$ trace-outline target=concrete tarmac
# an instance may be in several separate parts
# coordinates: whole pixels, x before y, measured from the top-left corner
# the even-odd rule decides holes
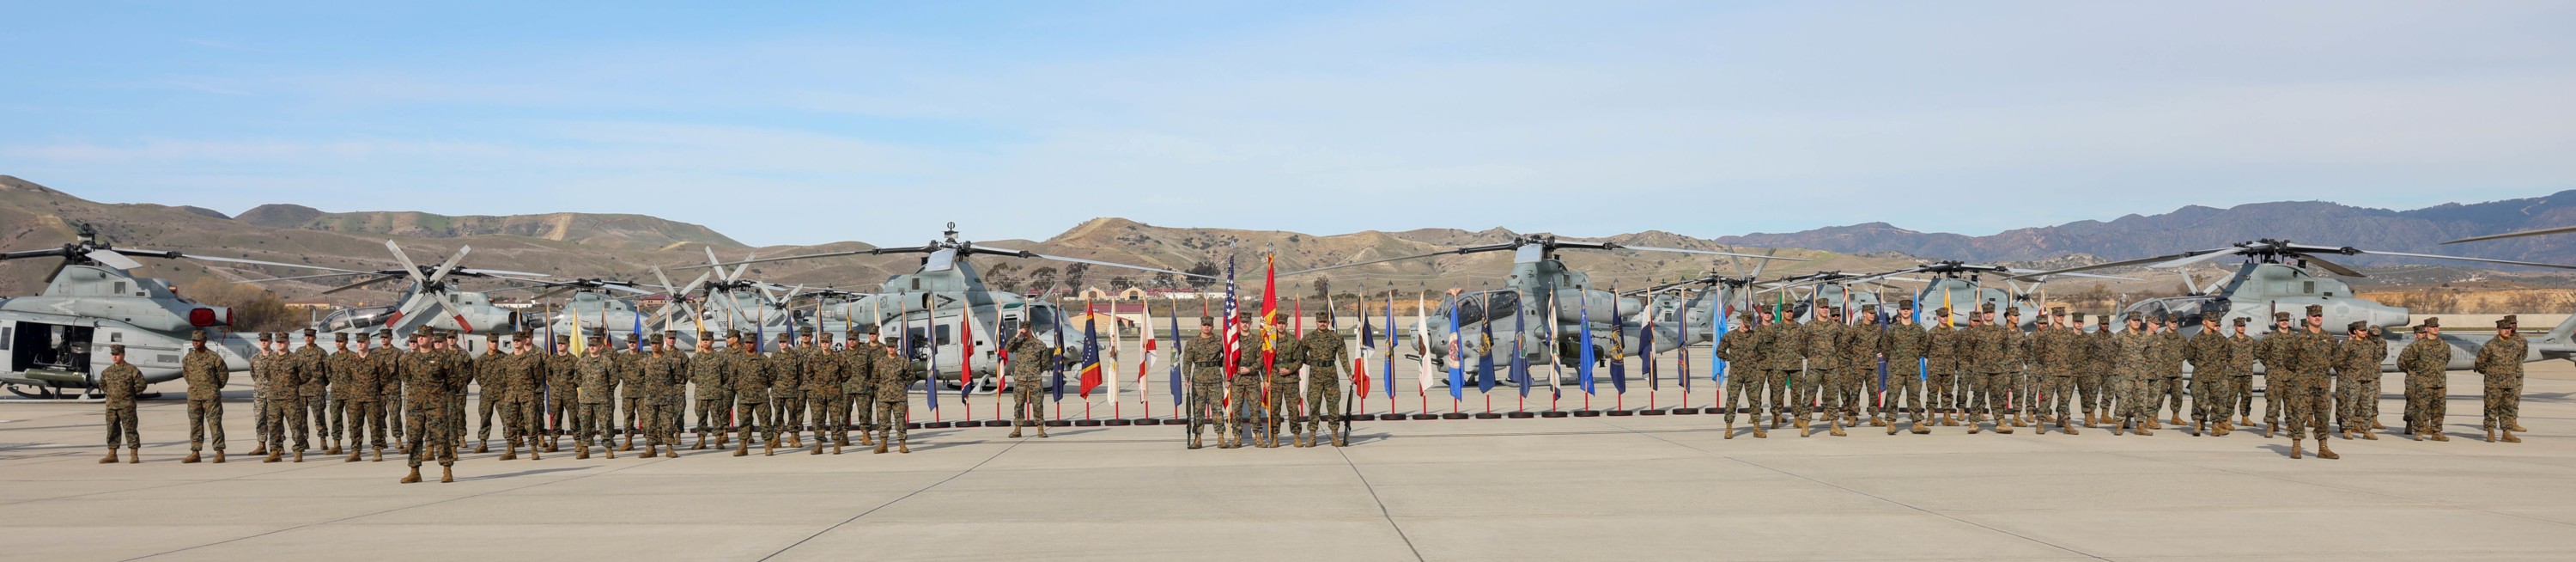
[[[2249,432],[2198,438],[2170,428],[2153,436],[1967,433],[1956,426],[1918,437],[1861,427],[1846,439],[1773,430],[1768,439],[1727,438],[1712,415],[1356,423],[1351,448],[1184,450],[1179,427],[1059,428],[1051,438],[1005,439],[1006,428],[913,430],[914,453],[729,457],[729,452],[683,450],[682,458],[495,460],[496,453],[464,455],[454,484],[398,484],[402,460],[348,463],[314,454],[303,463],[264,464],[252,456],[252,414],[242,391],[229,406],[230,463],[188,465],[182,400],[143,403],[144,464],[97,465],[104,436],[97,404],[0,400],[0,518],[14,530],[0,560],[934,560],[1039,559],[1164,560],[2564,560],[2576,558],[2576,368],[2543,361],[2526,385],[2523,444],[2479,443],[2478,375],[2451,374],[2448,443],[2414,442],[2390,431],[2376,441],[2334,441],[2342,460],[2289,460],[2286,441]],[[2382,422],[2400,426],[2400,375],[2386,375]],[[1628,406],[1643,406],[1644,388],[1632,384]],[[1408,412],[1419,403],[1409,387],[1398,400]],[[1710,386],[1701,383],[1691,400],[1705,407]]]

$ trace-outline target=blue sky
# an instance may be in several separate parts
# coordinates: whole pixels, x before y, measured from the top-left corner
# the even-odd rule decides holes
[[[2541,195],[2576,185],[2576,3],[1713,3],[1089,3],[1059,2],[713,7],[706,3],[313,4],[56,2],[0,6],[13,26],[0,45],[0,170],[95,200],[199,205],[232,213],[273,201],[335,210],[422,210],[453,214],[626,211],[704,224],[751,243],[919,242],[953,219],[973,238],[1046,238],[1092,216],[1123,216],[1157,224],[1337,232],[1446,227],[1599,235],[1655,229],[1710,236],[1881,221],[1912,229],[1969,233],[2210,205],[2307,198],[2392,208]]]

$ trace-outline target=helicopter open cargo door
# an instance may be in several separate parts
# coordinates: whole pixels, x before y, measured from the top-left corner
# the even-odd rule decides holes
[[[19,378],[50,382],[85,383],[90,364],[92,327],[17,321],[0,326],[0,341],[6,341],[8,362],[7,371]]]

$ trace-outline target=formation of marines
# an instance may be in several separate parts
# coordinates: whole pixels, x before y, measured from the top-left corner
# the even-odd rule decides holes
[[[502,461],[559,452],[568,440],[576,458],[633,451],[640,435],[645,458],[673,455],[692,433],[694,450],[733,448],[732,456],[800,449],[810,429],[810,454],[841,453],[856,428],[860,446],[908,453],[908,388],[926,376],[916,351],[884,344],[872,328],[836,347],[830,334],[810,334],[767,354],[743,343],[742,333],[699,332],[695,351],[679,350],[676,333],[654,333],[617,350],[595,329],[577,356],[568,336],[539,351],[534,333],[520,332],[505,346],[491,334],[481,355],[467,353],[453,333],[424,328],[399,346],[392,331],[334,335],[333,350],[321,350],[315,330],[303,330],[300,347],[285,333],[263,334],[250,364],[257,449],[264,462],[303,462],[308,451],[382,462],[389,446],[408,458],[404,483],[419,482],[422,463],[437,462],[447,483],[466,437],[468,388],[479,389],[474,453],[488,452],[494,424],[501,428]],[[1726,439],[1744,413],[1756,439],[1787,424],[1808,437],[1814,422],[1836,437],[1861,424],[1920,434],[1965,423],[1968,433],[2107,427],[2114,434],[2150,435],[2170,423],[2197,435],[2221,436],[2260,425],[2264,437],[2289,436],[2295,459],[2314,438],[2318,457],[2335,459],[2328,437],[2377,439],[2379,367],[2389,351],[2378,333],[2356,321],[2339,340],[2325,330],[2322,307],[2308,306],[2303,324],[2279,312],[2270,331],[2257,338],[2241,317],[2223,332],[2214,315],[2202,317],[2199,334],[2184,338],[2175,319],[2129,313],[2116,333],[2104,315],[2086,332],[2083,314],[2052,308],[2039,313],[2036,330],[2018,331],[2020,309],[1982,304],[1966,325],[1915,326],[1909,299],[1884,324],[1870,305],[1847,321],[1821,302],[1811,322],[1778,311],[1744,310],[1742,328],[1724,332],[1713,353],[1734,365],[1722,390]],[[1284,430],[1292,447],[1347,446],[1342,334],[1329,327],[1329,312],[1306,335],[1293,334],[1276,315],[1259,322],[1247,311],[1236,319],[1243,348],[1229,348],[1207,316],[1185,352],[1187,447],[1197,449],[1212,426],[1220,448],[1278,447]],[[2441,441],[2450,348],[2439,339],[2440,319],[2430,317],[2396,358],[2405,379],[2404,435]],[[2510,315],[2497,322],[2497,337],[2477,350],[2472,369],[2483,376],[2485,440],[2515,443],[2526,345]],[[214,463],[226,462],[221,391],[232,381],[202,330],[182,360],[191,450],[181,463],[197,463],[211,441]],[[1013,400],[1013,439],[1027,426],[1047,438],[1041,376],[1060,354],[1021,327],[1003,347]],[[134,403],[146,384],[116,344],[99,383],[105,398],[109,453],[99,462],[140,462]],[[2263,423],[2254,421],[2257,365],[2265,379]]]
[[[1714,354],[1734,366],[1722,390],[1726,438],[1733,439],[1739,414],[1748,414],[1753,438],[1785,425],[1811,436],[1811,422],[1836,437],[1861,424],[1921,434],[1936,426],[2009,434],[2024,426],[2040,433],[2107,427],[2114,434],[2150,435],[2171,423],[2195,435],[2224,436],[2256,425],[2251,399],[2258,364],[2265,380],[2262,435],[2292,438],[2291,458],[2304,457],[2306,440],[2314,438],[2317,457],[2336,459],[2327,438],[2377,440],[2379,372],[2389,350],[2382,335],[2360,321],[2345,326],[2341,339],[2324,327],[2322,306],[2307,306],[2305,322],[2295,327],[2290,312],[2275,313],[2273,330],[2257,338],[2242,317],[2223,330],[2216,315],[2203,315],[2198,334],[2184,338],[2180,319],[2129,313],[2123,330],[2112,330],[2109,316],[2096,317],[2096,329],[2083,330],[2084,315],[2059,307],[2040,312],[2035,330],[2019,330],[2021,310],[1982,303],[1965,325],[1914,326],[1914,303],[1907,299],[1884,325],[1858,319],[1878,317],[1875,305],[1863,305],[1850,323],[1825,301],[1816,303],[1814,320],[1801,322],[1781,311],[1743,310],[1740,326],[1719,337]],[[2445,369],[2452,350],[2439,339],[2438,317],[2415,327],[2416,339],[2399,353],[2397,364],[2407,377],[2404,435],[2447,442],[2442,432]],[[2498,337],[2479,349],[2473,369],[2485,377],[2487,441],[2519,442],[2518,406],[2526,341],[2516,333],[2515,315],[2497,322]],[[1932,312],[1935,318],[1952,317],[1946,306]],[[2185,381],[2186,363],[2195,375]]]
[[[505,345],[498,334],[487,335],[481,355],[468,353],[452,332],[424,328],[401,347],[390,330],[378,330],[372,347],[366,334],[335,333],[332,351],[317,345],[318,332],[307,329],[298,347],[288,333],[262,333],[250,363],[257,448],[251,453],[266,462],[304,462],[309,452],[382,462],[389,447],[408,459],[403,483],[420,482],[424,462],[441,466],[440,482],[453,482],[456,457],[467,446],[468,394],[474,395],[478,423],[471,452],[486,453],[498,426],[504,461],[562,452],[567,440],[575,458],[589,458],[594,448],[610,459],[643,444],[639,457],[675,456],[689,430],[687,413],[698,413],[693,450],[733,448],[742,457],[757,442],[765,455],[775,455],[783,436],[791,450],[802,447],[804,431],[811,430],[813,454],[844,452],[852,428],[860,431],[860,446],[875,446],[875,453],[910,452],[906,431],[908,386],[924,378],[919,359],[853,330],[847,346],[835,346],[831,334],[809,335],[766,354],[743,344],[742,335],[700,332],[695,352],[679,350],[676,333],[655,333],[614,350],[601,330],[586,334],[584,352],[575,355],[568,336],[541,351],[534,333],[520,332]],[[191,453],[181,462],[196,464],[210,441],[214,463],[226,462],[221,390],[232,383],[221,356],[206,348],[207,332],[199,331],[182,363],[188,394]],[[102,375],[112,458],[118,445],[126,448],[126,462],[140,462],[134,402],[147,384],[117,344]]]

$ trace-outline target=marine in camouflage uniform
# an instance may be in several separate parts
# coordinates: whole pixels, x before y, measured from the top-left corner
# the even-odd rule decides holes
[[[623,437],[623,444],[612,443],[606,446],[616,447],[618,451],[633,451],[636,434],[643,428],[644,420],[642,413],[645,392],[642,388],[646,355],[637,349],[645,343],[632,338],[624,345],[616,345],[613,341],[610,355],[611,373],[611,384],[616,390],[610,422],[613,426],[608,434],[612,439]]]
[[[1347,446],[1346,438],[1336,430],[1341,424],[1333,423],[1346,413],[1342,409],[1342,363],[1344,344],[1341,334],[1329,326],[1332,320],[1330,312],[1318,312],[1316,316],[1316,326],[1298,343],[1307,371],[1304,398],[1308,411],[1297,431],[1303,438],[1301,446],[1312,447],[1319,444],[1318,430],[1333,433],[1331,441],[1334,446]]]
[[[1280,311],[1265,319],[1268,328],[1277,338],[1270,343],[1272,349],[1270,365],[1269,384],[1266,388],[1265,447],[1274,448],[1279,447],[1278,434],[1283,431],[1294,431],[1301,409],[1300,405],[1298,367],[1304,364],[1304,357],[1297,336],[1287,325],[1285,311]]]
[[[678,437],[674,420],[681,416],[679,404],[686,385],[685,363],[681,362],[677,352],[663,345],[663,338],[658,334],[648,334],[647,341],[652,343],[649,352],[639,359],[642,374],[639,380],[642,397],[641,405],[644,409],[639,423],[647,438],[646,449],[640,456],[644,458],[652,458],[665,454],[676,456],[675,444]]]
[[[1886,330],[1878,321],[1876,305],[1862,305],[1860,312],[1843,328],[1844,356],[1847,362],[1836,390],[1840,405],[1840,415],[1845,426],[1856,426],[1865,415],[1873,426],[1886,426],[1885,421],[1876,417],[1879,408],[1873,398],[1883,393],[1871,392],[1881,381],[1879,366],[1879,344]],[[1644,359],[1650,362],[1654,359],[1650,356]]]
[[[499,460],[515,460],[519,446],[527,446],[532,461],[542,458],[538,446],[539,424],[536,419],[540,415],[537,394],[542,384],[545,358],[533,352],[532,334],[523,330],[514,336],[510,352],[494,362],[498,370],[496,383],[504,427],[505,451]],[[495,392],[495,388],[486,388],[485,392]]]
[[[329,381],[327,355],[317,344],[317,330],[307,329],[303,331],[303,346],[288,355],[287,362],[296,373],[295,398],[295,408],[292,412],[295,440],[296,462],[301,462],[304,451],[309,448],[315,433],[323,433],[326,438],[329,418],[327,398]]]
[[[2337,420],[2341,436],[2348,439],[2357,433],[2362,439],[2377,440],[2374,429],[2385,429],[2377,421],[2380,380],[2380,368],[2388,353],[2386,342],[2372,333],[2366,322],[2356,321],[2349,326],[2347,339],[2340,347],[2337,371]]]
[[[2085,366],[2081,363],[2090,355],[2086,351],[2087,342],[2080,328],[2067,323],[2066,310],[2062,307],[2054,307],[2044,314],[2038,330],[2032,334],[2031,362],[2038,375],[2034,408],[2044,417],[2034,421],[2034,433],[2046,433],[2045,423],[2053,422],[2067,434],[2081,434],[2075,421],[2076,404],[2079,400],[2075,398],[2078,374]]]
[[[614,459],[616,450],[612,425],[616,423],[614,401],[616,361],[605,352],[608,340],[603,334],[593,333],[584,354],[576,363],[580,389],[578,399],[581,406],[573,439],[577,459],[588,459],[591,446],[600,446],[607,458]]]
[[[733,407],[729,384],[730,366],[728,362],[734,355],[716,349],[713,343],[717,340],[711,332],[701,330],[698,334],[696,353],[687,359],[690,382],[694,386],[697,417],[697,443],[692,450],[702,450],[710,448],[709,433],[714,433],[720,439],[728,435]]]
[[[908,453],[908,388],[914,382],[920,380],[922,372],[916,362],[897,346],[887,346],[884,352],[876,357],[870,369],[876,386],[874,396],[879,428],[874,453],[887,453],[890,443],[903,453]]]
[[[2451,347],[2439,338],[2439,321],[2438,317],[2427,319],[2415,328],[2415,340],[2399,353],[2398,365],[2407,377],[2405,416],[2408,434],[2415,440],[2430,438],[2439,441],[2449,441],[2442,431],[2446,409],[2447,387],[2446,370],[2451,358]]]
[[[756,442],[764,444],[765,454],[773,454],[776,445],[774,420],[770,418],[769,398],[770,372],[767,359],[754,347],[742,345],[738,332],[727,337],[727,347],[735,350],[728,361],[736,408],[736,423],[740,429],[740,441],[733,456],[746,456],[750,446]]]
[[[1954,415],[1959,415],[1962,398],[1959,391],[1960,376],[1965,364],[1963,357],[1969,349],[1966,332],[1953,325],[1953,313],[1949,307],[1941,307],[1934,312],[1939,321],[1927,329],[1927,348],[1928,366],[1931,370],[1927,378],[1927,406],[1937,413],[1942,426],[1957,426]]]
[[[391,350],[378,350],[370,346],[368,336],[362,333],[354,339],[358,346],[353,353],[334,357],[347,363],[335,368],[335,373],[346,370],[348,435],[349,455],[345,462],[353,462],[359,459],[361,444],[375,452],[375,461],[383,461],[382,450],[387,447],[388,435],[383,409],[382,390],[386,385],[385,379],[390,378],[382,367],[382,355]]]
[[[2020,329],[2020,307],[2006,308],[2003,322],[1994,323],[2004,342],[2003,372],[1996,383],[1998,399],[2005,406],[1998,416],[1997,432],[2010,433],[2004,429],[2022,427],[2033,409],[2031,353],[2032,339],[2030,334]]]
[[[2288,357],[2283,355],[2282,343],[2287,339],[2273,337],[2294,333],[2291,324],[2291,312],[2275,312],[2274,325],[2256,344],[2256,359],[2262,363],[2266,420],[2263,435],[2268,438],[2284,429],[2283,419],[2287,405],[2284,399],[2291,393],[2287,386],[2279,385],[2284,377],[2288,377]]]
[[[1235,448],[1243,445],[1243,440],[1249,437],[1258,445],[1263,437],[1255,432],[1261,425],[1261,418],[1266,416],[1263,402],[1269,378],[1259,363],[1258,356],[1247,349],[1236,358],[1236,371],[1231,380],[1231,411],[1228,415],[1230,442],[1220,448]],[[1254,314],[1249,311],[1242,311],[1236,322],[1243,327],[1240,332],[1241,345],[1248,349],[1257,343],[1264,327],[1254,322]]]
[[[2129,312],[2126,318],[2126,328],[2114,336],[2115,354],[2112,359],[2113,371],[2108,384],[2113,392],[2121,396],[2106,422],[2115,436],[2131,430],[2141,435],[2153,435],[2148,423],[2152,421],[2153,414],[2144,398],[2146,380],[2153,377],[2152,370],[2156,364],[2155,349],[2156,341],[2137,312]]]
[[[2278,350],[2290,372],[2287,383],[2291,390],[2285,398],[2288,437],[2293,440],[2292,458],[2301,458],[2300,441],[2310,436],[2317,440],[2319,457],[2330,459],[2340,458],[2328,446],[2327,425],[2330,403],[2326,394],[2327,378],[2338,353],[2333,338],[2324,331],[2322,306],[2309,304],[2305,329],[2284,334]]]
[[[1799,430],[1800,437],[1809,437],[1808,424],[1810,416],[1820,409],[1823,390],[1827,382],[1839,376],[1837,372],[1844,364],[1842,341],[1843,326],[1837,320],[1832,309],[1819,300],[1812,309],[1813,320],[1802,325],[1795,335],[1799,353],[1804,360],[1804,370],[1793,378],[1791,395],[1794,427]],[[1832,435],[1844,437],[1839,414],[1824,412],[1819,416],[1831,419],[1829,430]]]
[[[276,397],[284,395],[277,391],[284,377],[280,372],[289,368],[284,363],[287,354],[277,347],[277,334],[263,332],[258,334],[257,352],[249,358],[250,376],[253,383],[253,405],[255,417],[255,447],[251,455],[266,457],[272,443],[284,443],[280,428],[285,426],[282,419],[273,418],[271,414],[285,412],[286,408],[277,404]]]
[[[1764,434],[1765,391],[1768,387],[1766,363],[1768,351],[1764,348],[1770,332],[1765,324],[1759,322],[1760,312],[1748,310],[1740,312],[1741,324],[1720,336],[1712,352],[1717,358],[1727,362],[1720,406],[1724,411],[1727,439],[1734,438],[1733,424],[1740,409],[1748,414],[1757,436]]]
[[[334,333],[334,349],[330,351],[324,365],[326,375],[323,418],[327,418],[327,425],[317,426],[316,431],[325,435],[325,454],[338,455],[342,450],[349,391],[352,386],[348,381],[349,375],[343,368],[354,368],[352,361],[344,361],[341,356],[350,354],[347,344],[349,335],[345,333]]]
[[[485,352],[472,362],[472,379],[478,390],[475,394],[475,410],[477,414],[475,453],[487,453],[496,413],[500,411],[507,392],[502,381],[504,365],[515,361],[501,345],[498,334],[485,334]],[[509,429],[503,431],[506,443]],[[506,420],[505,412],[501,417]]]
[[[1223,342],[1216,332],[1213,317],[1201,316],[1199,335],[1184,346],[1184,358],[1190,383],[1186,414],[1189,421],[1189,449],[1201,448],[1203,431],[1207,426],[1216,425],[1219,433],[1218,440],[1220,448],[1227,448],[1227,424],[1217,420],[1225,415],[1222,406],[1224,398]],[[1014,347],[1014,378],[1019,376],[1018,348]],[[1037,374],[1033,364],[1027,380],[1035,381]],[[1026,400],[1035,401],[1034,395]]]
[[[119,445],[126,447],[126,462],[130,464],[139,463],[139,448],[141,444],[138,427],[136,400],[148,384],[138,369],[125,360],[126,350],[124,344],[113,344],[108,348],[112,365],[102,371],[99,378],[100,390],[104,395],[103,404],[108,453],[99,462],[103,464],[116,462]]]
[[[548,418],[547,422],[546,451],[551,452],[558,451],[559,438],[567,436],[578,428],[579,403],[578,398],[579,388],[578,361],[570,352],[569,336],[556,336],[551,353],[544,356],[546,382],[545,409]]]
[[[842,390],[846,375],[843,361],[832,351],[833,335],[821,332],[819,341],[810,353],[805,364],[804,391],[813,420],[814,446],[810,454],[821,454],[827,441],[838,455],[846,444],[846,412],[836,406],[847,401]]]
[[[266,394],[272,397],[268,404],[268,416],[272,421],[269,433],[261,436],[260,450],[268,451],[263,460],[270,463],[279,462],[291,443],[299,460],[307,446],[298,436],[307,430],[300,391],[305,371],[296,366],[296,353],[284,351],[292,340],[285,333],[275,334],[276,345],[280,352],[273,354],[270,363],[271,370],[264,381]]]
[[[1993,430],[1998,433],[2012,433],[2012,422],[2007,421],[2006,408],[2010,405],[2008,396],[1998,396],[2008,390],[2010,377],[2018,368],[2018,359],[2011,330],[1997,324],[1993,303],[1981,303],[1979,322],[1970,328],[1968,334],[1973,352],[1963,359],[1972,365],[1975,382],[1970,385],[1969,400],[1966,408],[1976,415],[1969,420],[1971,435],[1979,431],[1978,423],[1990,419],[1994,422]]]
[[[2524,376],[2522,362],[2527,352],[2527,341],[2517,334],[2517,315],[2508,315],[2497,322],[2497,335],[2478,350],[2471,368],[2483,376],[2484,403],[2482,425],[2488,442],[2497,441],[2496,432],[2503,431],[2502,442],[2520,443],[2514,432],[2526,430],[2518,424],[2518,413]]]
[[[2188,357],[2187,340],[2179,333],[2180,319],[2166,317],[2163,328],[2158,332],[2158,359],[2152,391],[2157,401],[2151,416],[2166,408],[2170,408],[2169,421],[2179,427],[2186,422],[2182,420],[2189,407],[2186,402],[2183,374],[2184,364]]]
[[[804,378],[811,348],[810,341],[797,342],[792,338],[781,338],[781,348],[769,356],[771,375],[771,406],[775,413],[771,416],[778,428],[777,433],[784,435],[787,448],[802,448],[801,432],[804,426]]]
[[[1033,336],[1027,325],[1021,325],[1005,347],[1009,362],[1009,382],[1012,399],[1012,429],[1009,438],[1020,438],[1023,434],[1022,427],[1036,427],[1039,437],[1047,437],[1045,426],[1045,389],[1042,377],[1050,363],[1054,351]]]
[[[860,446],[871,446],[875,442],[871,432],[875,430],[874,393],[875,385],[873,368],[877,357],[883,354],[884,346],[876,339],[877,328],[871,326],[863,343],[855,339],[849,349],[844,350],[843,357],[846,379],[843,385],[846,401],[844,408],[851,408],[848,417],[860,432]]]
[[[448,419],[455,414],[447,406],[452,388],[451,377],[461,377],[461,370],[454,368],[450,356],[428,349],[428,341],[435,330],[425,329],[414,333],[414,351],[404,355],[399,375],[404,378],[407,410],[405,414],[407,428],[405,448],[410,473],[400,481],[410,483],[420,482],[419,468],[425,458],[433,458],[443,468],[441,482],[453,482],[452,469],[458,437]]]
[[[2207,434],[2223,434],[2218,431],[2228,420],[2227,407],[2233,403],[2227,400],[2225,388],[2232,377],[2224,366],[2232,351],[2232,345],[2219,326],[2220,314],[2204,312],[2202,316],[2202,330],[2185,340],[2183,355],[2191,365],[2190,392],[2193,398],[2190,434],[2197,436]]]
[[[1896,423],[1896,414],[1904,411],[1914,434],[1928,433],[1929,409],[1926,404],[1923,362],[1928,358],[1931,341],[1931,333],[1913,322],[1914,303],[1911,299],[1901,301],[1895,318],[1896,324],[1883,331],[1877,348],[1886,361],[1888,373],[1886,383],[1880,390],[1885,397],[1878,411],[1878,420],[1888,426],[1888,434],[1895,434],[1903,425]]]
[[[404,443],[405,430],[403,421],[404,385],[400,372],[402,358],[407,352],[398,346],[390,329],[380,329],[377,333],[379,349],[368,355],[374,364],[376,377],[378,381],[378,402],[375,407],[380,413],[377,421],[381,423],[388,442],[397,447]]]
[[[339,454],[344,444],[354,460],[362,439],[363,421],[357,417],[361,413],[355,402],[357,395],[369,395],[375,392],[371,377],[366,377],[364,372],[372,369],[372,363],[361,354],[352,351],[348,346],[350,335],[344,332],[335,334],[335,348],[328,358],[330,421],[328,454]],[[361,349],[366,347],[366,337],[362,334],[356,339]],[[369,379],[365,385],[358,380],[363,377]]]
[[[2110,418],[2116,403],[2116,392],[2112,387],[2113,362],[2118,352],[2109,314],[2096,317],[2094,331],[2082,337],[2084,359],[2077,382],[2078,401],[2082,403],[2085,416],[2084,427],[2095,427],[2096,423]],[[2082,317],[2079,313],[2076,323],[2081,324]]]

